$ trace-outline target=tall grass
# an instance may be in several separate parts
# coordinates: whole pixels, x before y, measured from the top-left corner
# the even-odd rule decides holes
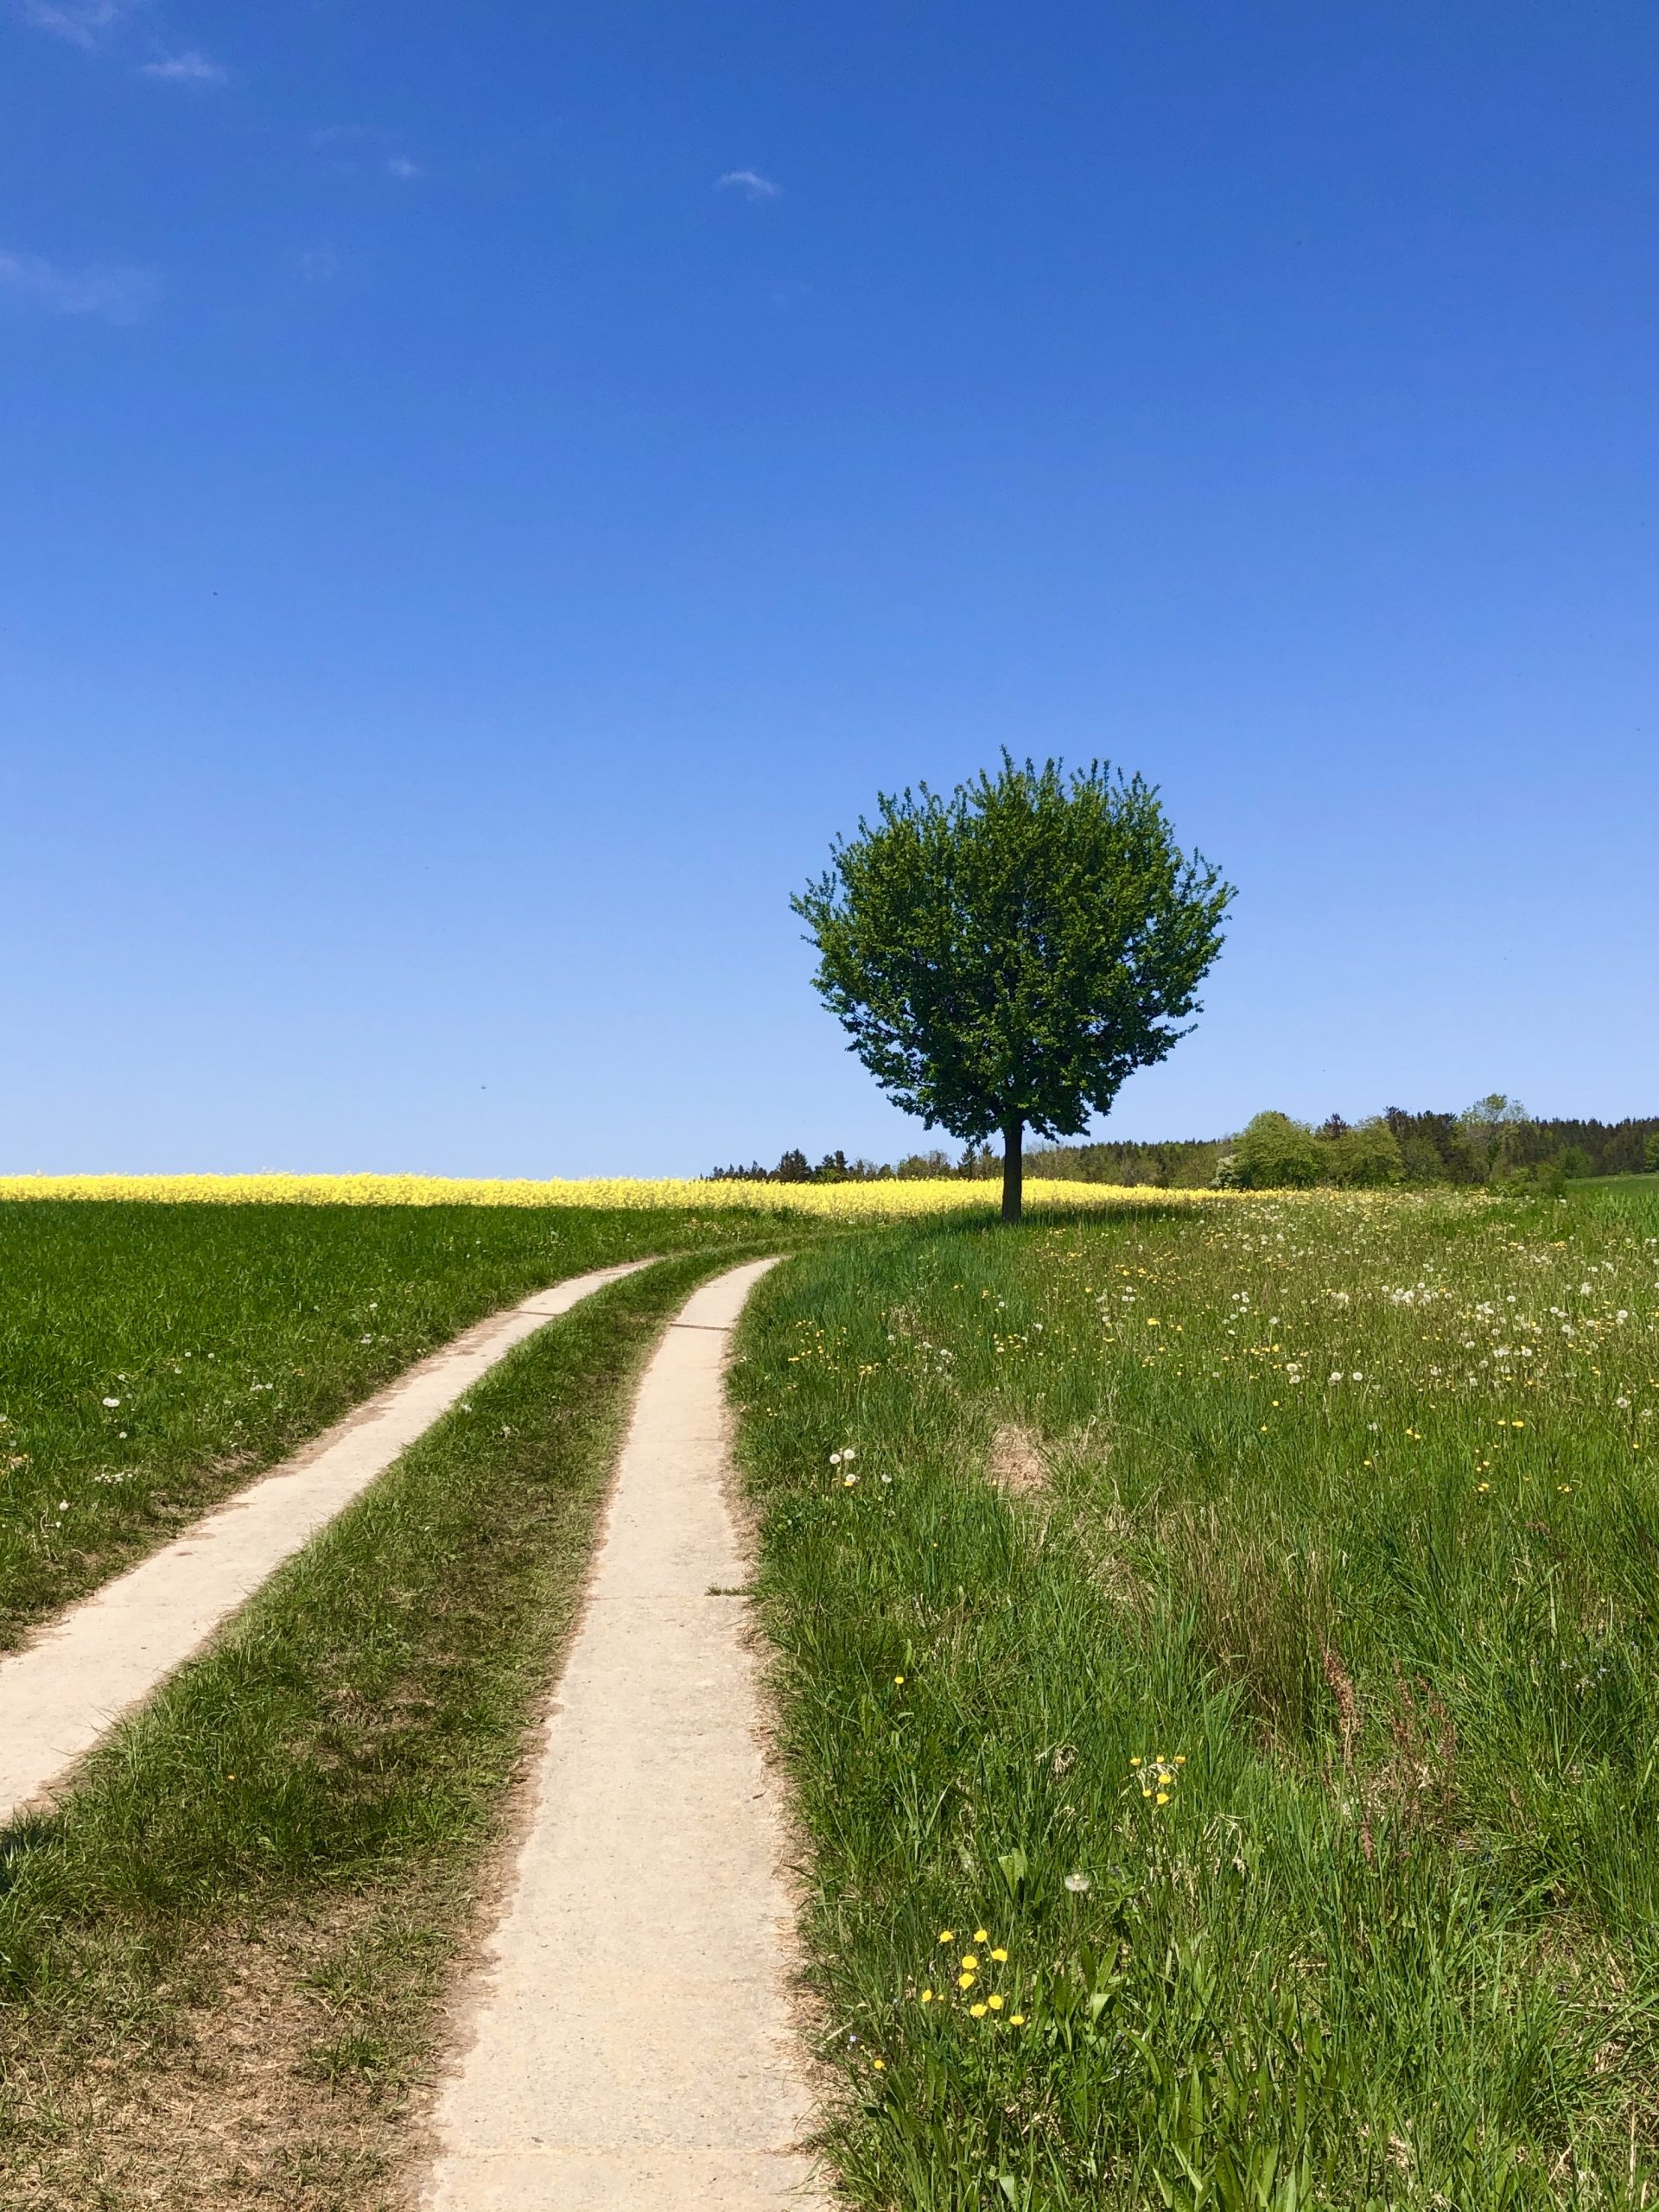
[[[762,1601],[779,1647],[785,1729],[813,1849],[810,1918],[827,2040],[847,2088],[829,2144],[855,2202],[930,2212],[984,2208],[1626,2205],[1655,2196],[1659,1967],[1659,1507],[1653,1476],[1659,1395],[1659,1217],[1612,1205],[1325,1196],[1200,1214],[1167,1210],[1005,1231],[921,1230],[814,1252],[760,1294],[738,1372],[746,1465],[763,1515]],[[997,1440],[1014,1430],[1048,1471],[1046,1488],[1011,1497],[995,1480]]]

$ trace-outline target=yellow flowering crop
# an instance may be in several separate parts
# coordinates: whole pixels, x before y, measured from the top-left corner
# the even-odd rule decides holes
[[[409,1174],[240,1174],[0,1176],[0,1200],[29,1198],[134,1200],[159,1203],[386,1205],[427,1205],[454,1204],[528,1207],[587,1206],[643,1210],[683,1208],[703,1211],[791,1211],[849,1221],[977,1211],[992,1213],[1000,1202],[999,1186],[988,1180],[906,1180],[831,1184],[619,1178],[529,1179],[448,1178]],[[1027,1209],[1086,1207],[1103,1211],[1154,1203],[1231,1205],[1254,1202],[1255,1194],[1121,1186],[1033,1178],[1025,1186]]]

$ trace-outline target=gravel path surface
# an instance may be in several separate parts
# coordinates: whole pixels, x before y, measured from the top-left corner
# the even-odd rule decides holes
[[[21,1650],[0,1661],[0,1827],[60,1785],[115,1720],[149,1695],[285,1560],[391,1465],[392,1461],[512,1348],[598,1288],[650,1262],[643,1261],[594,1270],[547,1289],[471,1328],[166,1547],[48,1624]]]
[[[587,2212],[808,2212],[828,2204],[801,2145],[811,2113],[788,2002],[793,1918],[779,1869],[787,1845],[778,1789],[762,1754],[760,1698],[736,1588],[749,1572],[722,1492],[728,1464],[722,1375],[730,1330],[767,1261],[737,1268],[696,1291],[671,1326],[641,1382],[587,1604],[543,1735],[529,1828],[464,2026],[469,2041],[436,2113],[441,2152],[427,2199],[437,2212],[523,2212],[556,2205]]]

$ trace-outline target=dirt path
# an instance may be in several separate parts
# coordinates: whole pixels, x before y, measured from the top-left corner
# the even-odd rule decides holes
[[[583,2212],[772,2212],[824,2206],[800,2145],[810,2113],[787,2006],[791,1916],[779,1869],[785,1845],[780,1808],[760,1747],[760,1703],[733,1589],[747,1573],[721,1490],[727,1465],[722,1372],[729,1332],[766,1261],[735,1268],[693,1294],[648,1368],[638,1396],[583,1618],[545,1732],[529,1831],[463,2033],[469,2043],[435,2113],[441,2152],[428,2196],[435,2212],[528,2212],[529,2207],[580,2206]]]
[[[274,1471],[219,1506],[181,1536],[49,1624],[24,1649],[0,1661],[0,1827],[60,1784],[115,1719],[146,1698],[286,1560],[380,1475],[398,1455],[512,1348],[601,1286],[651,1262],[640,1261],[589,1272],[537,1294],[465,1332]]]

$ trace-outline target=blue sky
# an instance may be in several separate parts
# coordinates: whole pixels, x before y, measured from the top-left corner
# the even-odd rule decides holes
[[[998,752],[1105,755],[1158,781],[1181,837],[1224,865],[1241,896],[1197,1033],[1124,1090],[1109,1127],[1125,1135],[1214,1134],[1268,1103],[1313,1117],[1514,1091],[1540,1112],[1659,1112],[1654,836],[1659,789],[1658,16],[1648,0],[1094,0],[1084,4],[416,4],[0,0],[0,1166],[9,1169],[402,1168],[461,1173],[686,1172],[798,1144],[891,1155],[926,1137],[884,1103],[813,998],[789,896],[883,787],[963,779]]]

